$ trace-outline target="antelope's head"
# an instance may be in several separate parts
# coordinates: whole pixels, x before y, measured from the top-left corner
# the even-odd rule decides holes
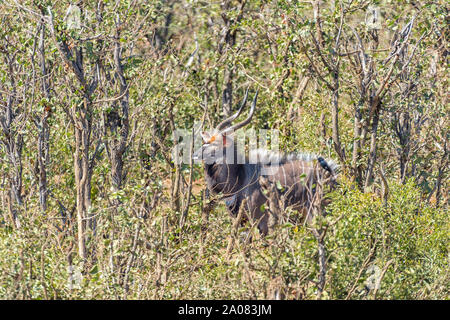
[[[194,160],[203,160],[206,164],[219,163],[228,163],[225,159],[230,156],[234,157],[234,142],[233,133],[246,125],[250,122],[254,114],[258,93],[257,91],[253,100],[249,114],[246,119],[239,123],[232,125],[231,124],[241,113],[245,106],[248,95],[248,89],[247,89],[244,98],[238,111],[234,114],[217,125],[216,128],[210,131],[203,131],[201,134],[203,144],[199,149],[194,152],[193,157]]]

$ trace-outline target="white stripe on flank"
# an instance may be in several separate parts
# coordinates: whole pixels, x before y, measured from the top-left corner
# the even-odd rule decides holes
[[[279,152],[273,152],[269,150],[263,149],[255,149],[250,151],[249,159],[257,159],[258,163],[263,164],[269,164],[273,165],[278,164],[283,164],[291,161],[298,160],[307,162],[311,162],[318,159],[319,155],[312,153],[307,153],[301,152],[284,154]],[[333,160],[324,158],[328,165],[332,170],[334,172],[338,171],[339,167],[337,163]],[[304,163],[302,163],[302,167],[304,168]]]

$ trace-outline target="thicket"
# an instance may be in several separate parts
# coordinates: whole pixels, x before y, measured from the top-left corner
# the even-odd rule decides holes
[[[0,297],[4,299],[242,299],[449,299],[448,139],[449,133],[448,87],[448,2],[440,1],[381,0],[377,1],[232,1],[79,1],[75,3],[40,0],[0,1]],[[206,193],[202,166],[175,163],[171,156],[176,128],[190,128],[205,115],[205,127],[212,127],[234,111],[247,88],[260,93],[252,125],[256,129],[279,129],[282,151],[311,151],[336,160],[340,165],[339,188],[330,194],[332,200],[324,216],[318,216],[312,226],[295,225],[283,220],[268,237],[261,237],[251,221],[241,227],[226,211],[224,204]],[[319,230],[326,260],[322,261],[315,230]],[[252,241],[245,241],[243,230],[252,233]]]

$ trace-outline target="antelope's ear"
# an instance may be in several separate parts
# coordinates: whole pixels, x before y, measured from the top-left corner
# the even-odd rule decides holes
[[[209,142],[211,138],[211,134],[209,132],[203,131],[202,133],[201,131],[201,136],[204,143],[208,143]]]

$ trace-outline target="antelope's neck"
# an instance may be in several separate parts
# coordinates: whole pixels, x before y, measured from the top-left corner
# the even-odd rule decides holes
[[[214,193],[232,194],[238,191],[243,180],[242,174],[243,174],[243,164],[222,164],[214,163],[212,164],[205,164],[205,175],[208,188]]]

